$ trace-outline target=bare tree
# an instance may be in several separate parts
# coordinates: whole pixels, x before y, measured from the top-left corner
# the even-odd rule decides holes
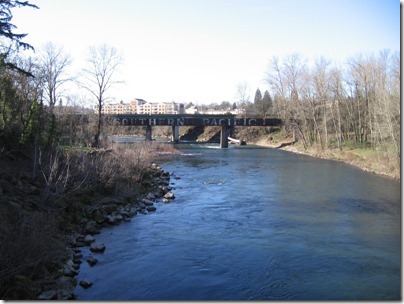
[[[114,78],[118,68],[122,63],[123,61],[117,50],[113,47],[104,44],[97,47],[90,47],[89,54],[87,61],[87,65],[83,70],[82,76],[84,80],[80,85],[90,93],[97,101],[98,119],[96,133],[94,138],[95,142],[95,146],[99,146],[100,142],[102,111],[103,106],[108,99],[108,91],[115,85],[122,82]]]
[[[248,86],[247,82],[244,81],[237,84],[237,88],[236,99],[238,100],[239,106],[242,110],[243,111],[245,116],[246,116],[248,103],[250,102],[250,97],[248,93]]]
[[[51,112],[53,112],[53,109],[56,103],[60,98],[63,92],[61,88],[63,84],[73,79],[67,75],[67,68],[71,65],[72,61],[71,57],[65,53],[62,46],[58,46],[50,42],[48,42],[44,47],[42,52],[40,54],[40,63],[42,66],[42,78],[43,84],[44,98],[49,104]]]

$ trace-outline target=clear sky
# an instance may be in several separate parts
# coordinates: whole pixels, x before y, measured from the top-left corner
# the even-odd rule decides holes
[[[258,86],[263,93],[267,88],[264,79],[270,58],[277,56],[281,57],[296,52],[310,59],[322,55],[339,62],[359,54],[377,53],[382,50],[400,51],[400,2],[395,0],[178,0],[29,0],[41,9],[22,8],[13,10],[13,22],[17,27],[16,32],[29,33],[25,40],[39,50],[48,41],[63,46],[73,59],[72,73],[79,70],[83,65],[90,46],[106,43],[118,49],[125,60],[116,78],[126,81],[111,93],[116,100],[128,101],[136,97],[153,102],[167,101],[205,103],[228,101],[237,101],[237,85],[241,82],[247,82],[252,100]]]

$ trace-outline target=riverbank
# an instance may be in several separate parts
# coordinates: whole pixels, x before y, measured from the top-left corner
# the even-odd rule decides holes
[[[141,196],[134,197],[130,195],[114,195],[101,197],[81,214],[79,221],[80,222],[66,238],[66,248],[67,258],[60,263],[53,279],[47,284],[41,286],[42,290],[36,299],[41,300],[75,300],[74,290],[78,284],[83,288],[89,288],[94,284],[90,280],[84,279],[79,281],[75,278],[79,273],[81,263],[86,262],[92,267],[98,263],[102,253],[108,249],[109,244],[105,244],[97,241],[97,234],[101,233],[102,229],[129,221],[139,214],[145,215],[156,211],[155,203],[159,202],[168,203],[175,198],[170,185],[170,173],[165,171],[160,167],[153,163],[148,170],[144,183],[144,189],[148,190]],[[88,246],[92,255],[85,257],[84,258],[82,248]]]
[[[154,143],[146,143],[129,149],[121,147],[112,147],[108,149],[93,149],[74,147],[60,147],[42,155],[35,173],[32,167],[33,161],[29,155],[20,151],[11,151],[0,155],[0,219],[2,223],[0,230],[0,243],[7,245],[0,247],[0,298],[7,300],[55,299],[64,300],[74,298],[73,290],[77,284],[75,277],[79,271],[82,260],[81,246],[92,246],[95,241],[95,235],[105,226],[114,225],[127,220],[139,213],[146,213],[155,211],[154,200],[160,198],[167,203],[173,197],[168,186],[170,175],[152,163],[162,154],[177,152],[171,146]],[[95,251],[103,248],[96,246]]]
[[[244,141],[249,145],[254,145],[271,148],[280,149],[295,153],[307,155],[312,157],[338,161],[346,163],[357,167],[367,172],[384,176],[395,180],[400,181],[400,164],[393,165],[389,163],[389,159],[383,156],[378,152],[368,148],[363,148],[345,147],[341,150],[337,149],[322,149],[314,146],[305,149],[299,141],[293,142],[293,138],[287,138],[282,132],[276,131],[269,133],[265,129],[257,127],[249,127],[247,128],[237,128],[234,135],[236,139],[240,139]],[[220,134],[220,127],[208,127],[202,128],[196,132],[191,128],[187,135],[189,140],[202,141],[207,141],[211,140],[216,136]],[[217,142],[220,139],[216,138]]]
[[[342,151],[335,149],[322,150],[314,147],[308,149],[304,149],[303,145],[298,142],[294,143],[292,139],[286,139],[276,142],[271,140],[267,137],[262,137],[255,141],[249,143],[259,146],[277,149],[281,149],[289,152],[307,155],[312,157],[337,161],[343,162],[357,167],[367,172],[384,176],[395,180],[400,181],[400,170],[389,166],[375,153],[369,150],[353,149],[343,149]]]

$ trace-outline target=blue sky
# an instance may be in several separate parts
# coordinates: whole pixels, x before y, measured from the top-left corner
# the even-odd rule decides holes
[[[117,77],[126,82],[110,92],[114,99],[128,101],[136,97],[154,102],[167,101],[206,103],[227,101],[236,102],[237,86],[240,82],[247,82],[252,100],[258,86],[263,91],[268,87],[263,81],[270,57],[297,53],[311,59],[321,55],[340,62],[358,54],[376,54],[381,50],[400,51],[400,1],[393,0],[203,0],[30,0],[39,6],[39,11],[28,8],[15,9],[13,22],[20,32],[29,33],[25,40],[39,50],[48,41],[61,45],[73,58],[72,74],[83,66],[89,46],[106,43],[118,49],[125,59]]]

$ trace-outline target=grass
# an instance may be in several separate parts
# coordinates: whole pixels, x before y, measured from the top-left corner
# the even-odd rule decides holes
[[[361,143],[349,142],[344,144],[341,151],[337,146],[336,143],[331,143],[331,148],[325,149],[315,145],[309,147],[305,149],[301,141],[298,141],[293,144],[282,148],[289,151],[309,155],[315,157],[340,161],[356,166],[366,171],[371,172],[390,177],[397,180],[400,180],[400,162],[395,155],[393,147],[388,146],[383,150],[373,150],[370,143]],[[272,142],[272,146],[276,147],[277,145],[273,143],[279,143],[290,139],[285,132],[280,131],[280,132],[271,133]]]

